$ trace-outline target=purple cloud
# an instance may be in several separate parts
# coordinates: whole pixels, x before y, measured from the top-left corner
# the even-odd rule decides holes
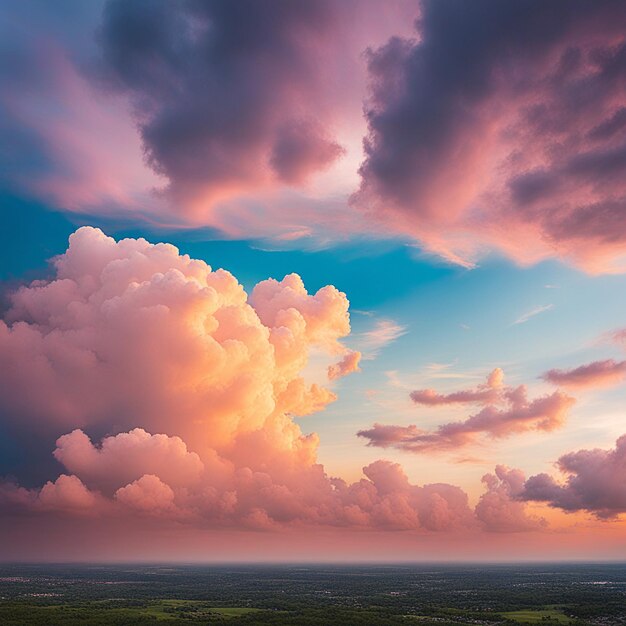
[[[533,476],[528,479],[519,495],[521,499],[548,503],[550,506],[570,512],[585,510],[602,519],[611,519],[626,511],[626,435],[619,438],[614,449],[606,450],[601,449],[581,450],[563,455],[558,459],[557,466],[566,477],[564,483],[559,483],[551,476],[544,473]]]

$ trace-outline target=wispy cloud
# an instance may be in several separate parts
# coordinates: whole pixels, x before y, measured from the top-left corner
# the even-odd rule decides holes
[[[518,318],[513,322],[513,325],[516,325],[525,323],[533,317],[538,315],[549,310],[553,309],[554,305],[552,303],[547,305],[541,305],[536,307],[525,313]]]
[[[433,362],[425,365],[424,368],[429,371],[435,373],[450,369],[452,367],[457,363],[455,361],[448,363],[443,363]]]
[[[372,329],[361,334],[360,337],[359,346],[364,355],[364,359],[372,359],[376,357],[382,349],[402,336],[407,333],[407,328],[391,319],[379,319]]]

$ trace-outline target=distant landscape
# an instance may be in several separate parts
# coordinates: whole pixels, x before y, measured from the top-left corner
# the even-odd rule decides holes
[[[239,565],[203,566],[141,565],[19,565],[0,565],[0,622],[3,626],[32,625],[59,625],[186,624],[291,624],[304,625],[341,624],[414,624],[427,625],[562,624],[607,626],[626,624],[626,564],[440,565]]]

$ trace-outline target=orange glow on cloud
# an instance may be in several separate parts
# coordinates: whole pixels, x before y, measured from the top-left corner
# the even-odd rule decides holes
[[[351,332],[347,297],[330,285],[310,295],[298,274],[262,281],[248,294],[231,274],[179,253],[174,246],[137,239],[115,240],[88,226],[72,234],[68,251],[54,260],[55,277],[47,281],[36,281],[13,292],[5,320],[0,322],[0,408],[12,418],[9,433],[32,448],[31,463],[39,463],[42,449],[52,453],[64,470],[39,488],[28,488],[11,481],[0,482],[0,504],[7,520],[27,519],[52,526],[77,518],[85,537],[96,531],[95,517],[104,517],[132,529],[148,520],[155,533],[173,532],[177,525],[189,529],[272,530],[293,538],[304,529],[323,534],[333,528],[340,546],[347,528],[368,532],[411,531],[412,536],[437,533],[456,537],[519,533],[533,537],[575,528],[582,518],[579,514],[553,526],[554,514],[526,503],[528,483],[521,471],[499,466],[483,479],[484,491],[473,509],[464,490],[446,483],[412,484],[400,464],[378,459],[363,468],[363,476],[352,483],[329,476],[317,461],[318,437],[303,433],[293,418],[322,410],[336,397],[324,384],[306,381],[304,374],[312,350],[325,352],[332,364],[325,374],[331,380],[358,370],[360,353],[349,351],[341,340]],[[496,403],[509,396],[523,419],[530,408],[517,405],[521,391],[504,386],[502,372],[496,369],[480,388],[448,396],[418,395],[420,401]]]

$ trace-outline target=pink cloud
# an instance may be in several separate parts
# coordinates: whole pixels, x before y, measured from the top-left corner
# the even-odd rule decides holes
[[[570,369],[551,369],[543,374],[542,378],[548,382],[561,386],[578,388],[604,386],[614,384],[624,379],[626,375],[626,361],[616,361],[613,359],[606,359],[608,360],[596,361]]]
[[[68,251],[54,261],[56,276],[49,282],[36,282],[12,293],[10,309],[0,323],[1,407],[14,417],[10,427],[18,430],[22,424],[46,415],[40,426],[40,436],[58,435],[73,429],[115,423],[117,431],[144,428],[194,441],[195,451],[227,445],[233,438],[283,419],[285,412],[302,415],[322,408],[335,397],[329,390],[307,383],[301,374],[313,346],[332,353],[345,351],[339,339],[350,331],[347,297],[332,287],[323,288],[315,295],[308,295],[298,276],[258,284],[249,299],[241,286],[229,272],[213,270],[205,263],[180,254],[173,246],[129,239],[116,242],[94,228],[82,228],[72,235]],[[284,429],[283,446],[306,445],[295,426]]]
[[[76,476],[62,474],[53,482],[49,481],[42,487],[38,495],[37,505],[45,509],[63,510],[67,511],[91,509],[96,505],[96,498]]]
[[[293,417],[321,410],[335,398],[324,386],[307,382],[303,373],[312,349],[342,359],[330,368],[330,378],[357,370],[359,353],[348,351],[341,341],[350,331],[347,296],[329,285],[310,295],[298,275],[260,282],[248,296],[232,275],[180,254],[173,246],[131,239],[115,241],[94,228],[82,228],[71,236],[68,250],[53,261],[54,276],[15,290],[0,326],[0,404],[4,430],[19,442],[32,464],[45,464],[40,451],[48,445],[65,472],[37,488],[24,488],[15,481],[0,481],[0,506],[10,515],[65,516],[156,519],[192,527],[277,529],[315,527],[454,532],[480,529],[496,531],[538,530],[540,522],[526,517],[521,499],[534,478],[520,492],[521,474],[497,467],[495,477],[485,477],[486,490],[474,512],[469,507],[467,493],[452,484],[413,484],[398,464],[380,459],[363,468],[363,478],[352,483],[328,475],[317,459],[318,436],[303,433]],[[436,404],[463,402],[484,405],[480,411],[463,422],[446,424],[427,434],[414,427],[378,426],[363,434],[375,445],[420,451],[463,446],[482,437],[503,437],[515,432],[552,429],[561,425],[572,399],[560,392],[530,401],[524,387],[505,387],[501,369],[492,371],[483,385],[454,394],[436,395]],[[88,433],[113,432],[93,442]],[[574,465],[564,457],[562,466],[573,472]]]
[[[347,297],[330,285],[310,295],[298,275],[260,282],[248,296],[232,275],[180,254],[173,246],[131,239],[116,242],[95,228],[81,228],[71,236],[68,250],[53,261],[54,277],[17,289],[0,327],[0,414],[12,417],[2,426],[32,446],[32,463],[38,463],[41,447],[56,440],[55,458],[68,472],[37,490],[6,482],[1,488],[3,505],[11,510],[56,511],[68,515],[78,510],[130,517],[138,513],[203,526],[274,528],[299,525],[396,529],[446,530],[474,523],[464,491],[446,484],[411,485],[399,465],[380,460],[364,468],[364,478],[352,484],[328,476],[317,460],[318,437],[303,434],[293,417],[321,410],[336,397],[326,387],[305,380],[303,373],[312,349],[342,358],[330,372],[344,375],[357,369],[359,353],[348,351],[340,340],[350,332]],[[93,443],[87,432],[115,432]]]
[[[156,474],[169,484],[177,486],[186,486],[198,481],[205,470],[205,466],[196,453],[188,451],[185,443],[178,437],[169,437],[163,434],[151,435],[141,428],[137,428],[129,432],[104,438],[98,447],[94,446],[88,436],[82,431],[78,429],[59,438],[54,453],[55,458],[69,471],[79,476],[88,484],[104,489],[127,483],[140,478],[143,474]]]
[[[93,468],[87,465],[77,469],[77,475],[62,475],[54,482],[49,482],[39,490],[26,490],[12,483],[1,483],[0,496],[4,509],[13,511],[26,510],[42,513],[53,510],[67,514],[90,512],[121,515],[146,514],[190,524],[250,528],[277,528],[296,525],[312,525],[407,530],[444,531],[472,527],[475,522],[465,492],[457,487],[442,483],[420,486],[411,484],[400,466],[388,461],[377,461],[362,469],[366,478],[351,484],[327,476],[320,465],[298,461],[290,469],[278,463],[258,471],[219,459],[227,470],[220,473],[204,472],[201,478],[189,477],[187,482],[164,480],[173,470],[163,464],[156,473],[141,473],[156,464],[144,455],[137,459],[129,446],[127,455],[117,457],[118,468],[107,476],[105,492],[92,491],[84,484],[104,484],[101,477],[94,478]],[[105,439],[97,450],[106,450],[136,432]],[[140,477],[125,484],[127,477],[138,473]]]
[[[361,335],[359,344],[362,350],[365,355],[364,359],[372,359],[376,357],[381,350],[401,337],[406,334],[408,328],[391,319],[379,319],[372,328]]]
[[[338,362],[328,367],[328,376],[329,380],[334,380],[345,376],[351,373],[360,371],[359,364],[362,354],[357,351],[350,351]]]
[[[487,474],[481,478],[488,490],[480,497],[475,509],[476,516],[484,525],[487,530],[495,532],[522,532],[544,528],[547,524],[543,518],[537,518],[528,515],[524,503],[519,501],[518,497],[524,488],[524,475],[520,470],[510,469],[502,465],[497,465],[494,474]]]
[[[623,225],[626,116],[622,98],[623,10],[618,3],[568,3],[567,11],[537,11],[534,4],[507,7],[485,0],[474,2],[462,19],[446,5],[432,1],[387,3],[384,9],[367,2],[321,2],[312,5],[240,12],[185,3],[156,7],[149,18],[153,36],[138,47],[136,33],[146,27],[141,11],[124,3],[107,3],[101,16],[92,8],[76,33],[42,11],[37,21],[27,11],[13,10],[8,48],[16,64],[5,80],[0,101],[7,123],[0,128],[12,148],[4,161],[3,179],[11,186],[69,211],[181,228],[212,226],[226,236],[320,243],[357,235],[410,238],[424,249],[470,268],[491,249],[525,264],[556,256],[591,272],[624,272]],[[456,58],[467,58],[472,74],[458,73]],[[254,34],[242,51],[237,32]],[[491,32],[483,33],[484,14],[490,15]],[[96,42],[82,35],[97,29],[100,34]]]
[[[411,397],[416,403],[432,406],[471,403],[483,405],[482,410],[463,421],[446,423],[429,432],[412,425],[406,426],[376,424],[370,429],[358,431],[358,436],[368,439],[368,446],[398,449],[418,453],[454,449],[475,443],[484,437],[501,438],[526,431],[551,431],[562,426],[575,399],[559,391],[549,395],[530,400],[525,386],[512,387],[504,386],[502,372],[498,368],[489,375],[487,383],[476,388],[445,395],[439,394],[433,390],[412,391]]]
[[[173,490],[156,476],[151,474],[147,474],[125,486],[119,489],[115,493],[116,500],[125,505],[142,512],[154,513],[156,512],[160,513],[168,511],[174,507],[174,494]]]
[[[163,184],[163,180],[144,163],[140,139],[135,130],[132,118],[123,99],[99,96],[74,63],[74,54],[65,48],[66,41],[55,41],[50,32],[37,32],[37,27],[30,18],[28,24],[32,49],[23,42],[15,44],[14,56],[19,60],[17,70],[23,77],[24,82],[11,82],[3,86],[0,101],[4,116],[12,127],[19,130],[12,142],[12,158],[5,165],[3,175],[12,189],[29,194],[74,213],[103,214],[153,221],[168,221],[157,216],[163,209],[162,202],[151,192],[153,188]],[[24,27],[17,18],[18,29]]]
[[[503,383],[503,372],[500,368],[496,368],[489,375],[486,384],[480,385],[474,389],[464,390],[447,394],[440,394],[432,389],[417,390],[410,393],[410,398],[417,404],[428,406],[443,406],[453,404],[490,404],[498,401],[501,392],[499,390]]]
[[[11,150],[2,155],[1,179],[13,190],[45,201],[60,210],[172,228],[210,226],[228,237],[254,237],[285,241],[312,236],[316,241],[345,238],[356,231],[365,234],[370,230],[359,212],[347,206],[347,197],[357,182],[364,123],[361,113],[366,81],[362,50],[396,32],[407,32],[419,8],[397,1],[372,11],[372,2],[339,2],[321,0],[310,6],[251,6],[245,11],[186,3],[153,7],[148,25],[141,9],[114,2],[95,3],[75,14],[72,21],[60,19],[54,9],[43,5],[31,10],[16,5],[9,10],[4,48],[13,62],[2,78],[0,133]],[[154,35],[137,47],[137,34],[148,28]],[[248,46],[241,48],[239,33],[246,31]]]
[[[626,345],[626,328],[622,328],[614,331],[610,334],[611,339],[617,344]]]
[[[559,482],[549,475],[544,473],[532,476],[526,481],[519,497],[525,500],[545,502],[551,506],[570,512],[584,510],[592,513],[600,519],[610,519],[626,512],[626,436],[622,436],[616,442],[615,448],[610,450],[596,449],[585,449],[563,455],[557,462],[557,467],[565,477],[563,482]]]

